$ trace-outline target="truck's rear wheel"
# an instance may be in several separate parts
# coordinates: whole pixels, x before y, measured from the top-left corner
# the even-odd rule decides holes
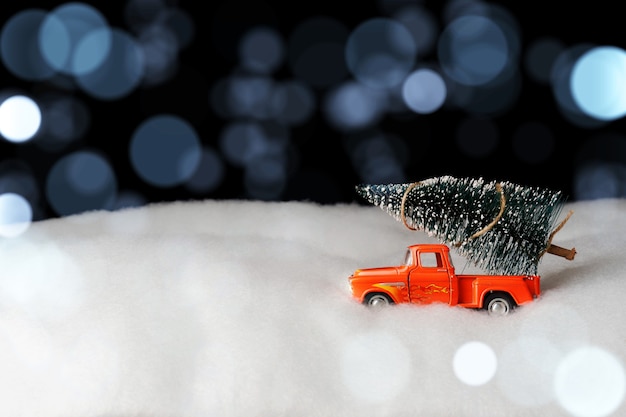
[[[365,296],[364,304],[371,307],[384,307],[393,304],[392,299],[388,295],[381,293],[372,293]]]
[[[515,309],[516,305],[511,296],[505,293],[496,292],[486,295],[483,305],[487,311],[489,315],[500,316],[504,316],[509,314]]]

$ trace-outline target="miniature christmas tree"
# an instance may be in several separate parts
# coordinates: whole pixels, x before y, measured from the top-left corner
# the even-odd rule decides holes
[[[572,212],[555,228],[555,224],[564,204],[564,199],[561,192],[533,187],[525,187],[507,182],[487,182],[482,179],[460,178],[444,176],[413,183],[378,185],[360,185],[356,187],[357,193],[369,202],[379,207],[412,230],[421,230],[458,250],[458,252],[479,267],[496,274],[536,274],[539,261],[546,252],[573,260],[576,249],[564,249],[551,243],[553,236],[571,216]]]

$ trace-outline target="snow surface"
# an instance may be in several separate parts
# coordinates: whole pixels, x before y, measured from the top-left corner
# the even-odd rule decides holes
[[[397,305],[381,310],[370,310],[351,299],[347,278],[357,268],[401,264],[407,244],[434,241],[423,233],[411,231],[375,206],[321,205],[305,202],[207,201],[166,203],[115,212],[101,211],[34,223],[21,236],[0,240],[0,416],[126,417],[379,416],[625,416],[626,296],[626,199],[568,203],[563,212],[572,209],[574,214],[552,243],[579,251],[573,262],[547,253],[539,264],[543,293],[537,301],[521,307],[505,318],[459,307]],[[457,255],[454,259],[458,273],[473,270]]]

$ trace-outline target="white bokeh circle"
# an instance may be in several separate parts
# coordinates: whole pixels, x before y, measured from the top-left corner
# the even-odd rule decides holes
[[[495,374],[497,369],[497,358],[495,353],[491,347],[483,342],[477,341],[472,341],[464,344],[456,351],[453,360],[453,369],[456,376],[464,383],[468,385],[475,386],[483,385],[491,380]]]
[[[32,208],[28,201],[23,197],[14,193],[5,193],[0,196],[0,236],[7,237],[15,237],[20,235],[28,229],[32,221]]]
[[[626,392],[626,377],[624,368],[617,357],[603,349],[592,346],[575,349],[563,358],[557,367],[554,380],[555,395],[559,404],[573,416],[578,417],[605,417],[611,415],[623,402]]]
[[[9,141],[17,143],[28,141],[37,133],[41,125],[42,116],[39,107],[31,98],[21,95],[15,95],[3,101],[0,105],[0,134]]]

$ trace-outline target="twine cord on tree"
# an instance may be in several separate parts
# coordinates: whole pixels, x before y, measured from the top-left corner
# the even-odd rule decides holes
[[[401,203],[400,211],[401,219],[404,225],[409,229],[414,231],[418,229],[415,228],[410,226],[409,225],[406,220],[405,213],[405,205],[406,199],[409,193],[413,188],[419,184],[421,183],[419,182],[412,182],[406,189],[403,195]]]
[[[479,231],[475,233],[463,242],[458,242],[453,245],[456,247],[458,247],[467,242],[481,236],[491,230],[495,225],[502,217],[506,207],[506,198],[500,183],[496,183],[495,185],[496,191],[500,192],[500,210],[498,214],[489,224]]]
[[[561,256],[569,260],[573,260],[577,252],[576,252],[575,248],[570,249],[566,249],[551,243],[554,236],[565,224],[573,214],[573,210],[570,210],[567,215],[564,219],[550,234],[548,239],[546,248],[540,253],[539,258],[540,258],[547,252],[556,255]]]
[[[482,229],[475,233],[463,242],[454,243],[454,246],[458,247],[462,244],[478,237],[479,237],[493,228],[493,227],[502,217],[506,207],[506,198],[500,183],[496,183],[495,185],[496,191],[500,192],[500,210],[497,216],[487,225]],[[411,190],[416,186],[420,184],[420,182],[412,182],[406,189],[403,195],[400,208],[400,214],[403,224],[409,229],[415,231],[417,229],[409,225],[406,220],[405,211],[405,205],[407,197]]]
[[[573,210],[570,210],[567,215],[561,223],[553,230],[549,236],[548,243],[548,245],[550,245],[555,234],[562,229],[562,228],[569,219],[573,213]]]

